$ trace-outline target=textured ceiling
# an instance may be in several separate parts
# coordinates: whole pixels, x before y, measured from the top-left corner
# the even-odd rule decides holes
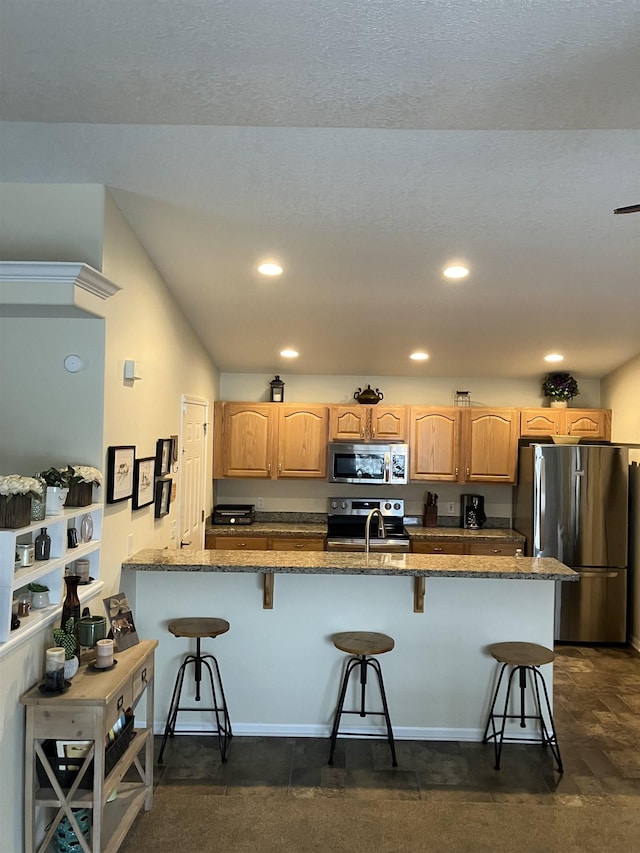
[[[429,2],[386,0],[208,0],[87,3],[82,0],[4,0],[0,10],[0,180],[22,182],[105,183],[222,371],[458,376],[534,376],[545,371],[542,354],[559,349],[567,355],[563,367],[584,376],[601,376],[640,351],[640,214],[612,216],[612,208],[640,202],[640,1],[618,0]],[[254,266],[266,254],[281,259],[286,273],[277,281],[259,281]],[[440,269],[455,258],[466,260],[473,271],[466,283],[445,284]],[[282,362],[277,352],[287,344],[301,351],[296,364]],[[416,365],[406,358],[414,347],[430,352],[430,361]]]

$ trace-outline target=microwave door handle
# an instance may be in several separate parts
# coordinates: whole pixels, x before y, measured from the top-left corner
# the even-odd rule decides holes
[[[390,453],[386,451],[385,456],[385,466],[384,479],[385,483],[390,483]]]

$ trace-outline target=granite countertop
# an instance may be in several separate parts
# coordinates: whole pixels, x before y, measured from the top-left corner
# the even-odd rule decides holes
[[[250,525],[222,524],[210,525],[206,526],[206,534],[220,536],[267,536],[317,538],[324,538],[327,534],[327,523],[285,522],[255,522]]]
[[[327,523],[291,522],[268,522],[262,521],[247,525],[207,525],[206,530],[207,535],[226,536],[267,536],[317,538],[327,537]],[[494,528],[474,530],[452,527],[426,527],[419,525],[407,525],[406,528],[410,538],[415,540],[432,539],[439,539],[455,542],[524,542],[525,537],[516,531],[506,528]]]
[[[406,526],[411,539],[419,540],[428,539],[440,539],[455,542],[525,542],[525,537],[516,530],[505,528],[490,528],[477,530],[447,527]]]
[[[148,549],[139,552],[122,563],[123,570],[138,571],[221,572],[285,573],[312,574],[361,574],[439,577],[578,581],[580,576],[567,566],[552,558],[399,554],[375,554],[328,552],[322,551],[308,552],[204,550],[160,550]]]

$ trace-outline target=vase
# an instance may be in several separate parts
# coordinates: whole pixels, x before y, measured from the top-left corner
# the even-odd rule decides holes
[[[68,494],[66,498],[65,506],[70,507],[83,507],[91,504],[93,496],[93,484],[81,482],[79,483],[72,483],[69,487]]]
[[[14,495],[0,495],[0,528],[9,529],[14,529],[24,527],[29,525],[31,521],[31,497],[23,494],[18,494]]]
[[[64,680],[71,680],[77,672],[79,668],[79,660],[77,656],[65,660],[64,665]]]
[[[47,533],[47,527],[42,527],[40,532],[36,537],[34,543],[34,553],[35,559],[41,561],[50,559],[51,538]]]
[[[566,400],[558,400],[552,399],[550,402],[550,407],[553,408],[567,408],[568,406],[568,401]]]
[[[78,585],[80,578],[76,575],[65,575],[66,596],[63,603],[60,627],[64,629],[69,618],[73,617],[75,621],[75,625],[74,629],[77,635],[79,629],[80,613],[80,603],[78,595]]]
[[[58,515],[62,514],[65,501],[69,490],[66,488],[47,486],[46,495],[46,516]]]
[[[39,473],[35,473],[34,477],[41,485],[41,495],[37,498],[32,498],[31,509],[31,517],[32,521],[39,521],[45,519],[46,503],[46,483],[40,477]]]
[[[40,592],[31,592],[31,609],[41,609],[47,607],[49,604],[49,591],[44,591]]]

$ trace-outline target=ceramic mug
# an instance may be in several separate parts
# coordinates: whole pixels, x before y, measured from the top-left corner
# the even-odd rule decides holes
[[[97,641],[106,638],[106,618],[102,616],[90,616],[79,619],[79,642],[82,647],[92,647],[96,645]]]

